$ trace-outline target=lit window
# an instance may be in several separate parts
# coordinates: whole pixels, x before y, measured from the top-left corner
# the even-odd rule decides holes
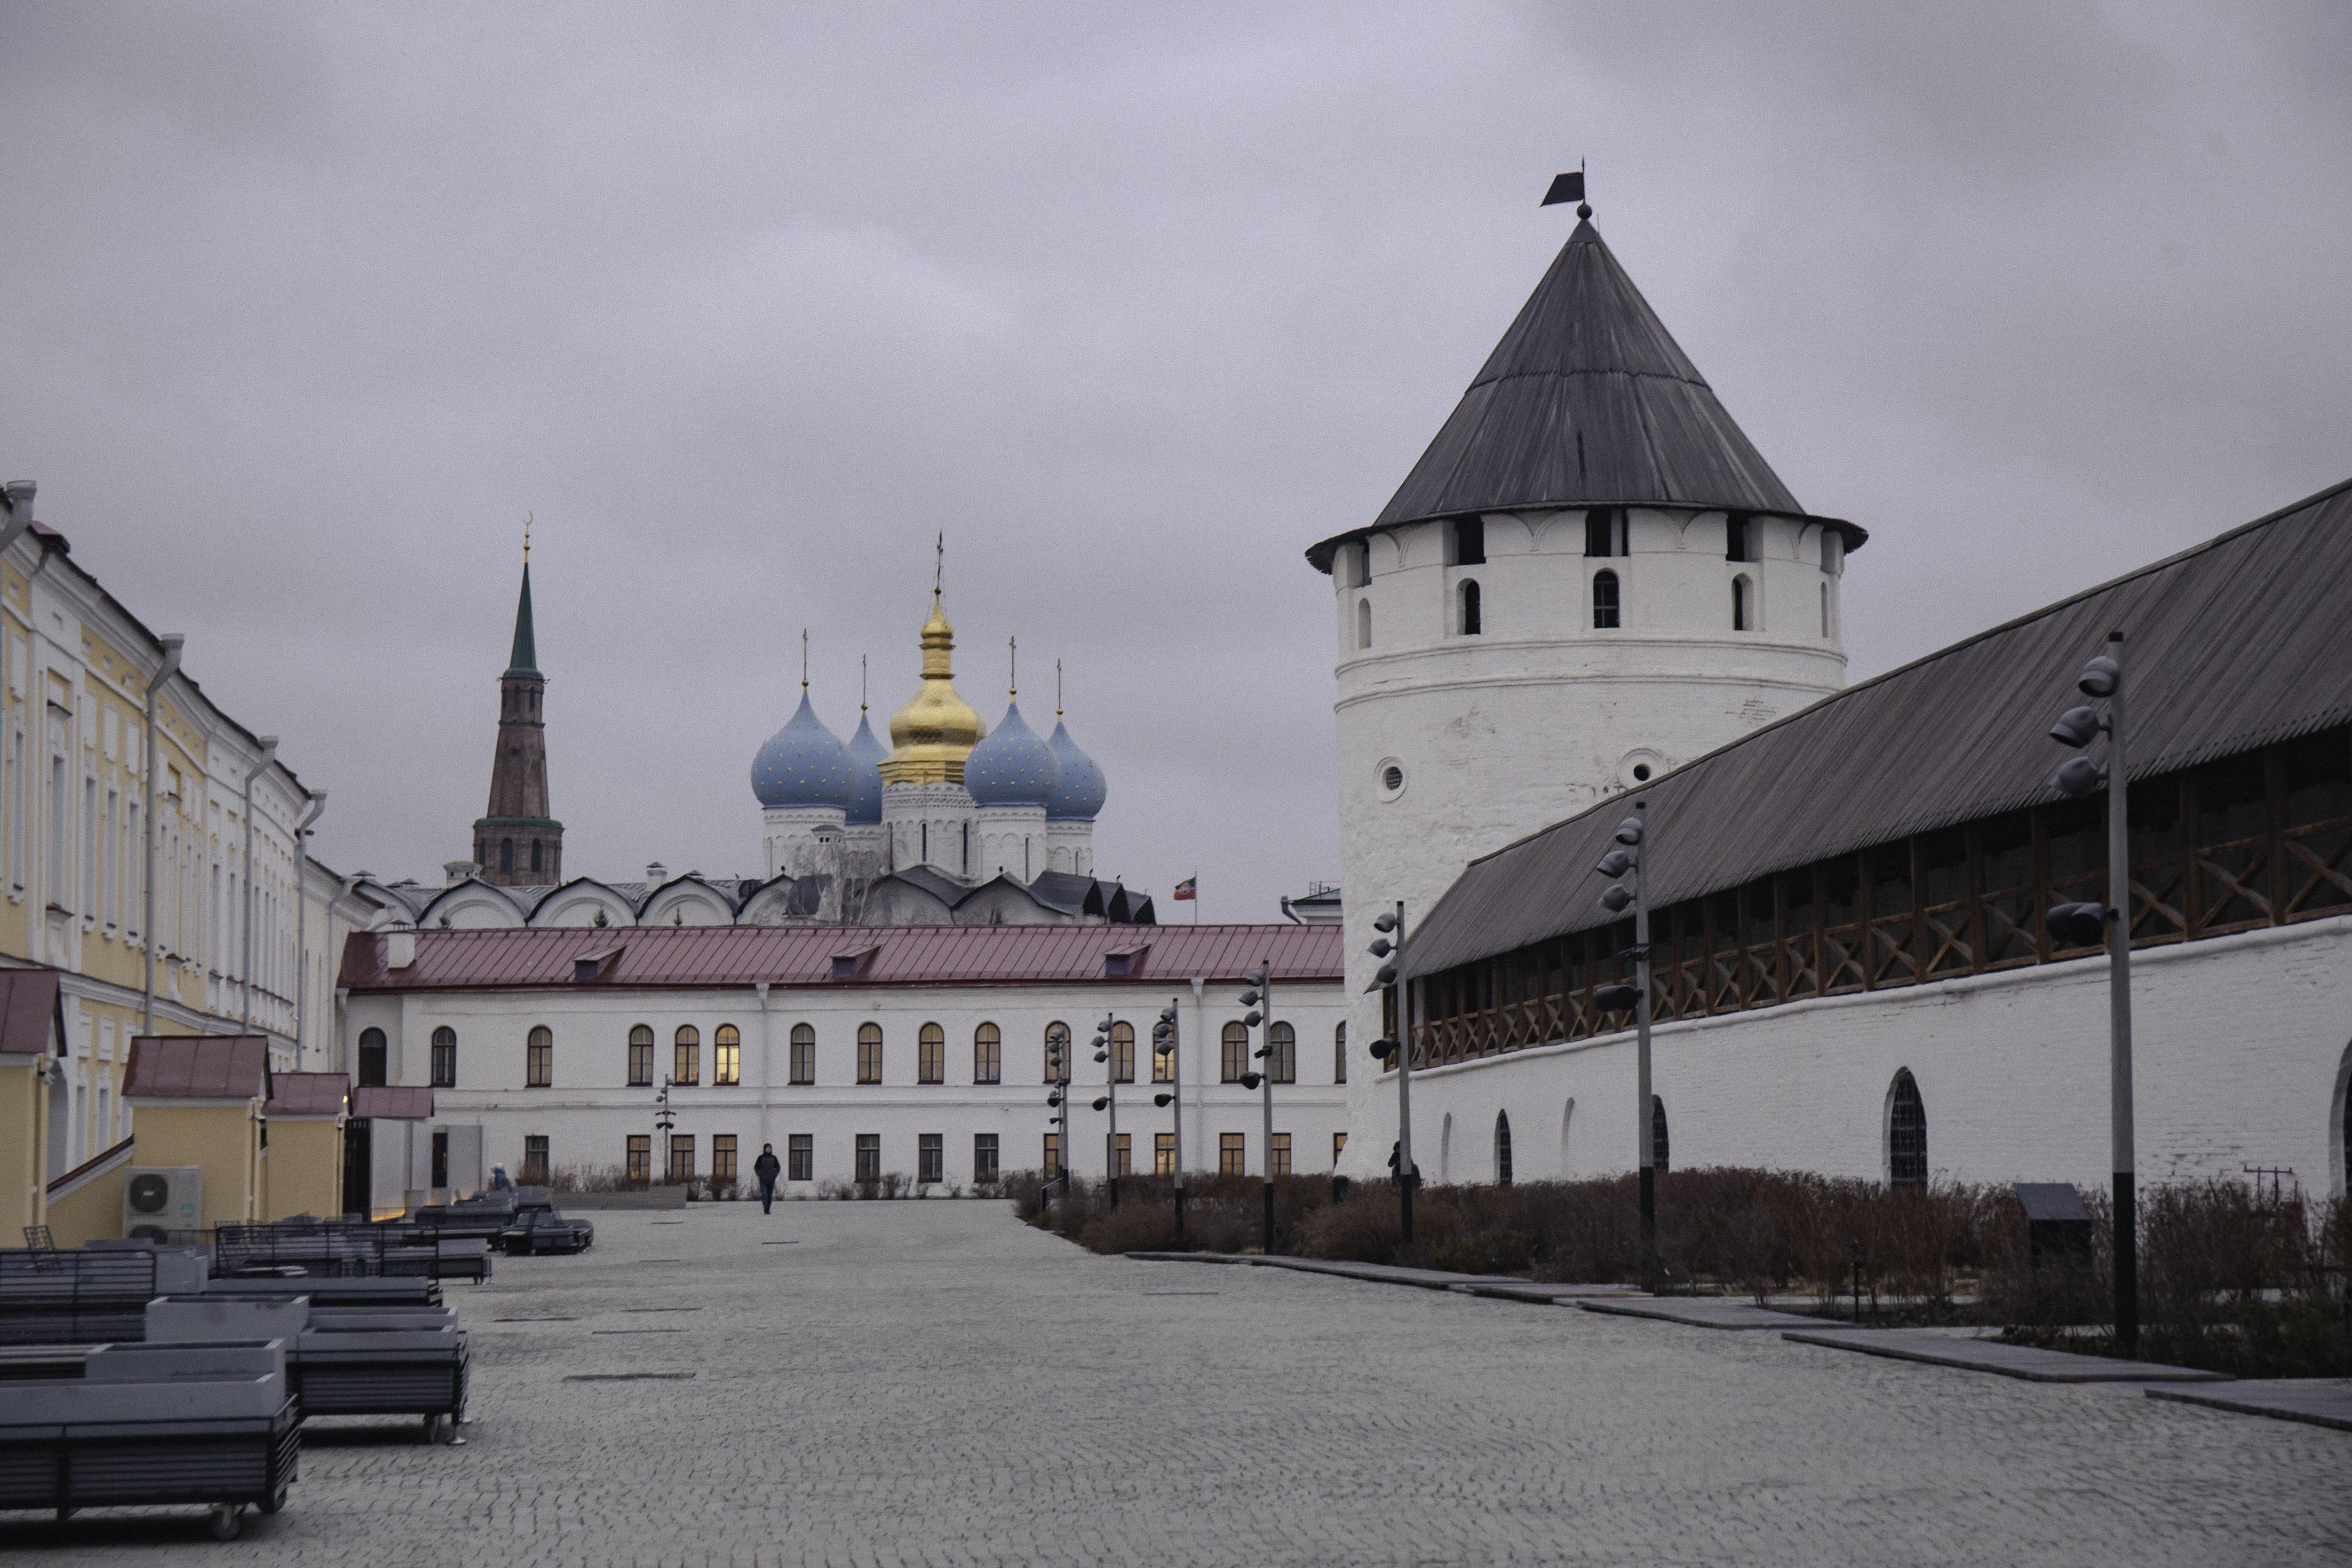
[[[456,1086],[457,1062],[457,1036],[454,1029],[444,1026],[435,1029],[431,1040],[431,1082],[437,1089]]]
[[[918,1065],[918,1082],[928,1084],[944,1083],[945,1037],[943,1028],[935,1022],[926,1022],[919,1030]]]
[[[1175,1136],[1173,1133],[1156,1133],[1154,1136],[1154,1159],[1153,1171],[1156,1176],[1172,1176],[1175,1170]]]
[[[727,1024],[717,1028],[713,1039],[713,1072],[712,1082],[716,1085],[736,1085],[740,1083],[740,1032],[734,1025]]]
[[[1621,606],[1619,580],[1613,571],[1605,570],[1593,576],[1592,587],[1593,626],[1597,629],[1616,629],[1621,627]]]
[[[857,1134],[856,1137],[856,1156],[855,1177],[858,1183],[870,1183],[879,1181],[881,1175],[880,1138],[878,1134]]]
[[[814,1084],[815,1081],[815,1037],[813,1026],[804,1022],[793,1025],[790,1039],[790,1083],[797,1085]]]
[[[861,1084],[877,1084],[883,1082],[883,1032],[879,1025],[871,1021],[860,1024],[857,1033],[857,1066],[856,1082]]]
[[[1152,1058],[1151,1082],[1171,1082],[1174,1081],[1176,1067],[1176,1053],[1174,1050],[1155,1050]]]
[[[1237,1082],[1247,1069],[1248,1030],[1239,1020],[1231,1020],[1223,1027],[1221,1044],[1221,1082]]]
[[[1045,1032],[1045,1067],[1043,1082],[1050,1083],[1066,1081],[1069,1075],[1070,1031],[1066,1023],[1057,1021],[1048,1025]]]
[[[943,1135],[936,1134],[919,1134],[918,1182],[923,1184],[937,1184],[944,1179]]]
[[[715,1182],[732,1182],[738,1179],[738,1134],[713,1134],[712,1141],[711,1179]]]
[[[1048,1180],[1061,1175],[1061,1149],[1059,1134],[1048,1133],[1043,1135],[1043,1173]]]
[[[642,1024],[632,1027],[628,1041],[628,1085],[633,1086],[650,1086],[654,1079],[655,1035],[650,1026]]]
[[[1118,1176],[1132,1176],[1132,1134],[1121,1133],[1116,1134],[1111,1153],[1113,1175]]]
[[[529,1032],[527,1039],[527,1087],[551,1087],[552,1071],[552,1033],[546,1026],[535,1026]]]
[[[1332,1134],[1332,1159],[1335,1170],[1348,1141],[1348,1134],[1344,1130]]]
[[[1219,1170],[1221,1175],[1245,1175],[1245,1134],[1239,1133],[1225,1133],[1219,1135]]]
[[[692,1180],[696,1173],[694,1135],[674,1134],[670,1136],[668,1147],[668,1178],[674,1181]]]
[[[982,1023],[975,1028],[973,1049],[973,1082],[977,1084],[992,1084],[1000,1082],[1002,1076],[1002,1044],[1000,1029],[992,1023]]]
[[[1135,1081],[1135,1033],[1132,1024],[1123,1021],[1116,1021],[1109,1031],[1109,1066],[1112,1078],[1118,1082],[1131,1083]]]
[[[651,1166],[651,1139],[649,1134],[628,1134],[626,1140],[626,1155],[625,1172],[626,1179],[633,1183],[645,1184],[650,1180]]]
[[[1277,1132],[1271,1134],[1270,1147],[1275,1176],[1286,1176],[1291,1174],[1291,1134],[1286,1132]]]
[[[1296,1082],[1296,1047],[1295,1028],[1286,1021],[1270,1024],[1267,1033],[1267,1072],[1273,1082],[1292,1083]]]
[[[999,1178],[999,1134],[979,1134],[974,1135],[973,1162],[973,1179],[975,1183],[992,1183]]]
[[[679,1027],[675,1035],[672,1081],[679,1084],[697,1084],[699,1080],[699,1032],[691,1025]]]
[[[806,1182],[814,1179],[813,1134],[794,1134],[788,1136],[786,1176],[789,1181]]]

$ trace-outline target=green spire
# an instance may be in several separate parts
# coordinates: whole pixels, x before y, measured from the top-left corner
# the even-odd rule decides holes
[[[502,678],[543,678],[536,664],[532,611],[528,562],[526,559],[523,569],[512,648],[510,665]]]

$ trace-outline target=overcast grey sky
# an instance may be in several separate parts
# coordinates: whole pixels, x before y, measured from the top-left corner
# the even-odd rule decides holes
[[[791,711],[804,624],[821,714],[845,737],[868,653],[877,721],[911,691],[935,530],[944,528],[960,688],[992,724],[1003,706],[1005,637],[1021,637],[1024,714],[1051,725],[1051,661],[1066,661],[1070,726],[1110,777],[1098,864],[1159,894],[1199,865],[1205,919],[1273,918],[1276,894],[1335,873],[1328,588],[1301,549],[1374,516],[1445,416],[1573,221],[1535,204],[1552,172],[1588,159],[1598,226],[1727,404],[1805,506],[1869,528],[1844,594],[1853,674],[1866,674],[2351,476],[2352,11],[2339,5],[43,5],[0,8],[0,469],[41,482],[40,516],[152,627],[186,631],[190,672],[331,800],[320,852],[338,867],[436,877],[482,810],[525,512],[539,517],[533,563],[553,797],[574,873],[760,869],[750,758]]]

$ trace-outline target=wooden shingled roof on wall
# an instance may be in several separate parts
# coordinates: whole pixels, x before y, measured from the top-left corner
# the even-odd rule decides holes
[[[2122,631],[2131,777],[2163,774],[2352,721],[2352,480],[2277,513],[1834,695],[1655,779],[1473,862],[1412,933],[1405,973],[1417,977],[1614,921],[1596,904],[1605,882],[1591,871],[1636,799],[1645,800],[1650,825],[1649,895],[1654,910],[1839,853],[2060,798],[2050,779],[2068,753],[2046,733],[2058,714],[2082,702],[2074,679],[2114,629]]]

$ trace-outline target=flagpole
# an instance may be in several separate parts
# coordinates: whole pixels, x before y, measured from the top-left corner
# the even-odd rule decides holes
[[[1197,864],[1192,879],[1193,885],[1193,896],[1191,901],[1194,905],[1194,925],[1199,925],[1200,904],[1197,883]]]

